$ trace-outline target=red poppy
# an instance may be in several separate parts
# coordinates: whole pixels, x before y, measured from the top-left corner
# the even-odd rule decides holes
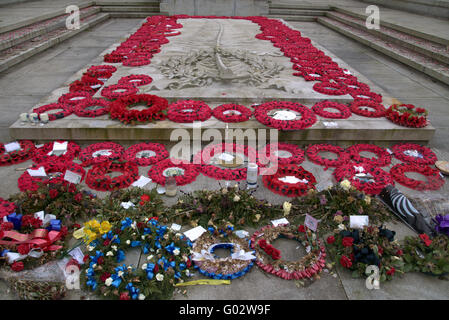
[[[430,246],[431,242],[432,244],[432,239],[431,241],[427,234],[420,234],[419,236],[421,240],[425,243],[426,246]]]
[[[344,267],[346,268],[350,268],[352,266],[352,262],[349,258],[344,255],[343,255],[340,260],[340,264]]]
[[[342,245],[345,247],[351,247],[353,244],[354,239],[351,237],[344,237],[342,240]]]

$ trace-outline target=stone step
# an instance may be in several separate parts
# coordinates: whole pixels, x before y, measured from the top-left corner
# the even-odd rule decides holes
[[[160,3],[159,1],[149,1],[145,0],[139,1],[128,1],[116,0],[118,1],[104,0],[105,1],[99,0],[101,1],[95,1],[96,5],[103,6],[155,6],[159,7]]]
[[[445,0],[368,0],[361,0],[370,4],[380,5],[385,7],[424,15],[429,16],[449,19],[449,1]]]
[[[327,17],[318,17],[317,21],[322,24],[353,39],[366,45],[391,57],[432,77],[446,84],[449,84],[449,69],[448,65],[444,64],[439,61],[392,43],[361,29],[351,27],[346,24]]]
[[[449,48],[441,44],[413,36],[387,27],[381,26],[379,30],[366,28],[365,21],[358,18],[337,12],[327,12],[326,16],[330,18],[346,24],[352,27],[362,29],[385,40],[389,41],[430,57],[449,65]]]
[[[109,14],[111,18],[145,18],[150,16],[159,15],[168,15],[167,13],[155,12],[111,12],[107,14]]]
[[[286,21],[291,21],[310,22],[315,22],[316,20],[316,16],[305,16],[287,15],[274,15],[268,14],[270,15],[264,15],[268,18],[277,19],[282,19]]]
[[[102,6],[101,9],[102,12],[121,12],[119,13],[128,12],[158,12],[160,11],[159,6],[144,6],[146,7],[140,6]]]
[[[46,20],[21,28],[17,29],[13,31],[7,32],[0,35],[0,51],[7,49],[29,40],[36,37],[43,35],[65,25],[68,14],[66,14],[50,19]],[[80,10],[80,19],[84,19],[92,15],[96,14],[100,12],[100,7],[92,6]]]
[[[271,9],[270,7],[269,11],[269,15],[284,15],[311,16],[321,16],[325,15],[325,11],[324,10],[320,10],[300,9]]]
[[[64,26],[42,36],[37,37],[1,52],[0,53],[0,72],[4,71],[36,54],[56,45],[61,42],[70,38],[110,18],[109,14],[105,13],[97,13],[99,14],[92,15],[81,21],[80,29],[76,30],[69,30]]]
[[[270,3],[269,6],[270,9],[290,9],[311,10],[331,10],[331,8],[329,5],[311,4],[286,4],[274,3]]]

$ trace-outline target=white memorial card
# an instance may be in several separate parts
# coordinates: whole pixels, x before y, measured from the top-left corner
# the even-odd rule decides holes
[[[64,181],[65,180],[71,183],[75,184],[79,184],[81,181],[82,176],[69,170],[66,170],[64,177]]]
[[[40,167],[37,169],[27,169],[27,173],[28,172],[30,176],[35,177],[46,177],[47,175],[44,167]]]
[[[184,231],[184,235],[190,239],[191,241],[195,241],[197,239],[207,230],[200,226],[198,226],[196,227],[185,232]]]
[[[285,224],[289,224],[289,222],[286,218],[283,218],[279,219],[270,221],[272,222],[272,223],[275,227],[279,225]]]
[[[131,186],[143,188],[146,185],[150,182],[152,181],[152,179],[144,176],[142,174],[138,180],[131,184],[133,185]]]
[[[20,150],[21,148],[20,144],[17,142],[13,142],[9,143],[4,145],[4,146],[6,153],[7,153],[15,151]]]
[[[369,222],[369,217],[366,215],[351,215],[350,218],[350,228],[359,229],[363,229],[364,226],[368,226]]]

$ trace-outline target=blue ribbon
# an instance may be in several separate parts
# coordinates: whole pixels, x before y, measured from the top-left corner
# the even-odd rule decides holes
[[[173,241],[171,244],[165,247],[166,251],[170,253],[171,254],[173,254],[173,251],[177,249],[180,250],[180,248],[175,246]]]
[[[139,241],[132,241],[131,243],[131,247],[136,247],[141,245],[141,242]]]
[[[22,219],[22,214],[18,214],[15,212],[7,216],[7,220],[12,223],[13,223],[14,227],[14,229],[20,231],[21,227]]]
[[[60,231],[61,229],[61,221],[58,219],[52,219],[50,220],[50,224],[46,229],[50,231]]]
[[[123,250],[118,250],[116,261],[119,263],[123,261],[125,258],[125,254]]]
[[[123,229],[130,227],[133,221],[128,217],[126,218],[124,219],[126,220],[122,220],[121,223],[122,227],[121,225],[121,230],[125,230]]]

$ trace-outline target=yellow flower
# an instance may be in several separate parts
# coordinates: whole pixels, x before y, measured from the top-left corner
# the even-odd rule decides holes
[[[100,227],[100,223],[96,220],[91,220],[86,223],[85,224],[86,227],[94,231],[98,230]]]
[[[346,179],[344,180],[341,182],[340,181],[340,185],[343,189],[347,191],[351,188],[351,184],[349,180]]]
[[[365,200],[364,198],[366,204],[368,204],[368,206],[371,202],[371,198],[369,196],[365,196]]]
[[[107,221],[103,221],[100,226],[99,230],[100,234],[104,234],[110,231],[111,227],[112,227],[110,223]]]
[[[260,220],[261,216],[260,214],[256,214],[255,217],[256,218],[252,221],[257,222]]]
[[[85,241],[88,243],[90,243],[96,239],[97,235],[96,233],[91,231],[90,229],[86,229],[85,232]]]
[[[292,204],[289,202],[284,202],[283,205],[284,216],[290,215],[289,214],[291,210]]]

